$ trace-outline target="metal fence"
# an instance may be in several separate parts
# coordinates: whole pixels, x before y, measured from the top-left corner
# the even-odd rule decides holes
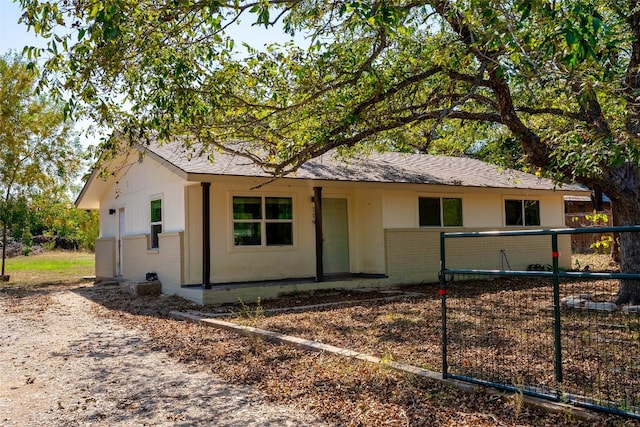
[[[632,306],[616,307],[610,302],[615,296],[620,278],[640,280],[640,274],[603,273],[561,270],[558,265],[558,235],[577,234],[590,231],[582,229],[559,229],[441,234],[441,271],[443,376],[544,398],[571,403],[588,408],[640,418],[640,315]],[[549,266],[543,271],[520,271],[464,269],[447,269],[446,264],[446,242],[450,239],[472,239],[513,235],[526,239],[531,236],[549,235]],[[603,232],[640,232],[640,226],[603,228]],[[490,280],[482,281],[464,279],[479,276]]]

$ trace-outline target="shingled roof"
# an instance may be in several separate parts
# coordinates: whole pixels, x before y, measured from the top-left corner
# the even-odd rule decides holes
[[[389,152],[364,155],[355,155],[346,159],[338,157],[334,151],[306,162],[295,174],[287,175],[286,178],[320,180],[362,182],[403,183],[495,188],[508,188],[542,190],[585,191],[577,185],[559,185],[550,180],[516,170],[502,169],[494,165],[470,158]],[[177,143],[145,145],[144,149],[188,175],[211,175],[257,177],[271,178],[269,174],[246,158],[225,153],[214,153],[212,162],[205,156],[195,156]]]

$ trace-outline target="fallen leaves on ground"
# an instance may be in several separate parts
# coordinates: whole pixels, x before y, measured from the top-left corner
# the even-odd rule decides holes
[[[201,310],[202,308],[180,298],[168,296],[149,296],[134,298],[120,292],[118,287],[87,286],[79,283],[10,291],[3,290],[12,300],[12,307],[17,310],[33,310],[44,313],[48,308],[48,292],[74,291],[96,302],[93,313],[98,316],[117,319],[131,327],[142,329],[150,335],[153,349],[162,351],[198,369],[206,369],[230,382],[255,386],[271,401],[294,406],[319,416],[330,423],[342,426],[562,426],[601,425],[605,426],[636,425],[636,421],[619,417],[601,415],[598,420],[580,421],[568,413],[550,413],[523,405],[520,395],[498,396],[482,391],[466,392],[435,381],[391,370],[383,364],[376,365],[323,353],[315,353],[169,318],[169,311]],[[371,292],[367,293],[327,292],[312,294],[296,295],[255,305],[223,307],[218,310],[249,314],[244,320],[287,332],[369,352],[387,359],[405,362],[416,354],[433,358],[434,366],[422,366],[438,371],[440,329],[438,315],[413,308],[410,299],[400,299],[391,303],[380,300],[353,304],[348,301],[389,297],[388,293]],[[272,308],[293,305],[307,305],[320,302],[345,302],[337,307],[280,314],[276,316],[251,316]],[[437,286],[424,286],[410,290],[425,293],[422,299],[438,305]],[[420,334],[420,345],[405,337]]]

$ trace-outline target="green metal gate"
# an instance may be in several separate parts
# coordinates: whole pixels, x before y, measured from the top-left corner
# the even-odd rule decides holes
[[[560,270],[558,262],[558,235],[592,233],[593,229],[556,229],[462,233],[441,233],[441,263],[442,331],[443,377],[456,379],[613,413],[640,418],[640,316],[635,307],[616,307],[609,302],[616,288],[611,281],[621,279],[640,280],[640,274]],[[517,236],[524,238],[549,235],[549,265],[534,270],[517,270],[448,269],[446,265],[447,241],[451,239],[480,239],[488,237]],[[598,232],[615,233],[640,232],[640,226],[598,228]],[[480,277],[491,280],[464,280]]]

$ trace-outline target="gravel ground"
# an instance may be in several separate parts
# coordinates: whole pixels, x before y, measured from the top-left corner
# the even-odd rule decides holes
[[[576,419],[570,412],[550,413],[523,405],[521,396],[462,391],[435,381],[401,373],[387,368],[330,354],[311,352],[170,318],[169,312],[204,309],[179,298],[167,296],[130,297],[114,287],[74,283],[63,285],[43,285],[26,289],[0,286],[0,404],[0,426],[129,425],[235,425],[240,426],[265,425],[400,426],[492,427],[497,426],[636,426],[638,421],[604,415],[587,420]],[[362,350],[356,341],[343,342],[336,339],[367,325],[359,336],[386,343],[373,353],[389,360],[406,361],[400,355],[411,352],[412,320],[397,317],[412,315],[406,301],[355,303],[363,299],[388,297],[389,293],[329,292],[321,294],[297,295],[257,305],[209,308],[205,310],[235,312],[251,324],[281,319],[281,327],[302,337],[322,337],[327,343]],[[349,300],[345,306],[271,316],[263,315],[270,308]],[[426,296],[415,300],[425,304],[419,319],[430,323],[427,311],[437,307],[437,287],[414,287]],[[378,305],[381,311],[372,320],[364,316]],[[422,326],[422,345],[432,345],[426,337]],[[386,324],[397,325],[401,330],[387,330]]]
[[[200,365],[181,363],[160,350],[155,350],[148,335],[141,329],[129,327],[121,322],[96,316],[96,304],[68,288],[51,287],[22,294],[11,292],[0,293],[0,420],[0,426],[68,426],[85,425],[100,426],[133,425],[173,426],[180,425],[255,426],[322,425],[320,421],[293,409],[266,402],[261,393],[249,386],[231,385]]]

